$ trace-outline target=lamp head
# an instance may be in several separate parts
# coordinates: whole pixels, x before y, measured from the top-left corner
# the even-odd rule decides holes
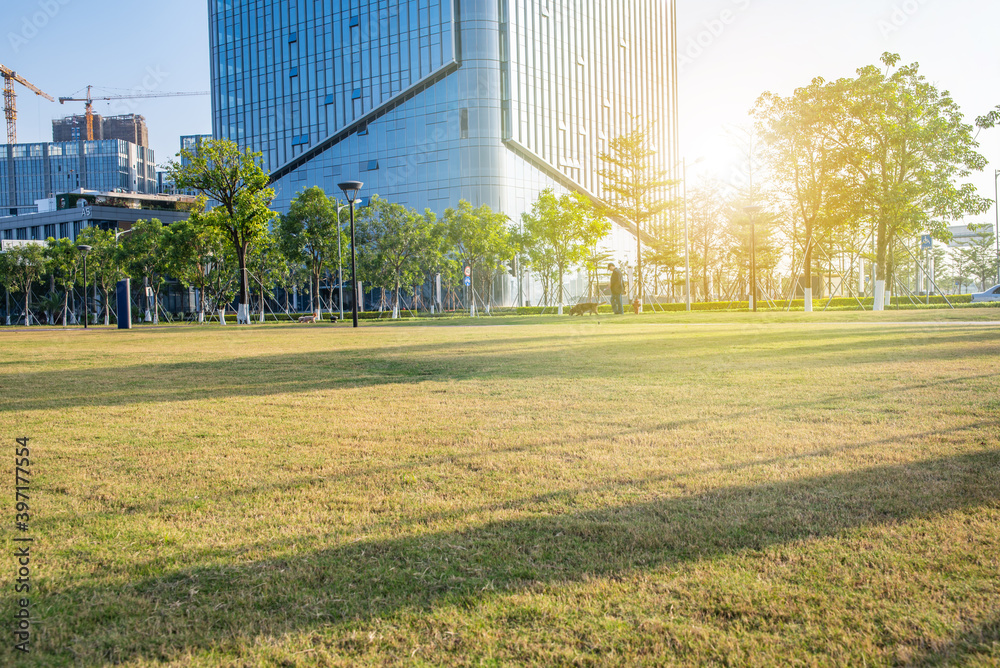
[[[358,193],[363,186],[363,183],[358,181],[348,181],[337,185],[343,191],[348,203],[352,204],[356,201]]]
[[[743,208],[744,212],[752,215],[761,212],[764,208],[756,204],[751,206],[746,206]]]
[[[88,245],[78,245],[77,248],[80,251],[84,254],[88,253],[92,250],[92,246]]]

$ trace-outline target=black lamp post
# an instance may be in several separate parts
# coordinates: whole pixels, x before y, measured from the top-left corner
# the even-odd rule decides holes
[[[754,205],[744,207],[744,211],[749,214],[751,221],[751,236],[750,259],[751,289],[752,311],[757,313],[757,277],[756,270],[757,266],[756,259],[755,226],[755,222],[756,214],[762,210],[762,207]]]
[[[87,288],[88,281],[87,270],[87,255],[92,249],[92,247],[88,245],[78,245],[77,249],[83,254],[84,281],[84,328],[88,328],[89,312],[89,308]]]
[[[338,184],[338,186],[343,192],[350,206],[351,236],[352,289],[352,292],[354,297],[352,307],[353,325],[354,329],[358,327],[358,299],[360,298],[357,287],[356,264],[356,250],[355,233],[354,206],[358,193],[363,186],[363,183],[358,181],[350,181]]]

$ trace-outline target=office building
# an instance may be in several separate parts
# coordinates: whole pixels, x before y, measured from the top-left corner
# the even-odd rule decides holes
[[[0,215],[18,215],[37,212],[36,201],[52,197],[56,193],[80,189],[109,192],[155,193],[157,188],[154,151],[148,148],[118,139],[21,144],[0,146]]]
[[[169,173],[165,171],[157,171],[156,175],[157,179],[157,192],[164,194],[176,194],[197,195],[197,192],[189,189],[178,191],[171,179]],[[180,137],[180,150],[192,151],[196,152],[203,142],[212,139],[212,135],[187,135]],[[189,159],[179,152],[179,161],[182,166],[186,166],[190,163]]]
[[[371,1],[344,3],[334,0],[243,3],[221,0],[210,3],[213,134],[262,152],[277,189],[276,208],[284,211],[299,190],[315,184],[336,195],[336,183],[354,178],[365,182],[364,195],[374,194],[419,210],[427,208],[439,213],[463,199],[500,210],[517,222],[544,187],[577,190],[599,199],[604,195],[599,157],[613,138],[633,128],[636,119],[653,123],[657,165],[673,174],[677,172],[676,77],[674,2],[667,0],[553,0],[546,2],[513,2],[509,0],[426,0],[391,3]],[[623,258],[635,250],[634,236],[617,224],[608,244]],[[653,231],[659,236],[671,233],[665,220]]]

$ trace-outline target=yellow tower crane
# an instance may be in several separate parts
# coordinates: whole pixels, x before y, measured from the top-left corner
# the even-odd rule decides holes
[[[209,93],[204,91],[200,92],[174,92],[152,93],[142,93],[93,97],[91,93],[93,86],[88,85],[87,90],[86,97],[82,98],[66,97],[59,97],[60,104],[67,102],[85,102],[86,130],[85,140],[93,140],[93,102],[96,100],[102,101],[132,99],[157,98],[167,97],[208,95]]]
[[[0,75],[4,80],[4,110],[7,128],[7,138],[8,144],[16,144],[16,120],[17,116],[16,105],[16,95],[13,83],[18,82],[36,94],[45,98],[50,101],[55,101],[53,97],[44,92],[8,68],[0,64]]]

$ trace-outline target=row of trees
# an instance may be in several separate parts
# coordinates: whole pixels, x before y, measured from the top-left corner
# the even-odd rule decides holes
[[[731,183],[705,182],[689,190],[686,203],[690,227],[690,259],[696,292],[725,300],[743,298],[751,292],[750,275],[752,248],[760,291],[779,300],[799,285],[811,309],[812,277],[821,273],[842,294],[856,294],[862,282],[880,309],[894,286],[903,291],[915,286],[933,258],[935,285],[945,291],[992,285],[998,273],[996,239],[986,225],[973,225],[975,235],[960,248],[946,253],[941,246],[951,240],[949,223],[985,213],[993,203],[964,181],[987,162],[977,151],[976,128],[965,121],[955,100],[920,75],[918,64],[900,66],[899,55],[883,54],[881,65],[861,68],[855,76],[830,82],[819,78],[787,97],[764,93],[752,111],[753,125],[734,133],[734,141],[743,153],[745,168]],[[677,234],[651,243],[639,256],[664,278],[671,295],[683,280],[684,242]],[[925,233],[938,241],[930,254],[922,252],[915,241]],[[1000,121],[999,110],[975,121],[981,131]],[[666,210],[677,221],[683,212],[672,206]],[[864,283],[870,272],[874,281]]]
[[[110,295],[117,281],[127,276],[153,294],[146,308],[154,322],[159,320],[161,291],[169,277],[198,292],[198,320],[234,301],[249,306],[251,291],[258,291],[260,309],[281,290],[286,296],[296,287],[309,283],[311,293],[318,296],[325,278],[329,288],[329,303],[334,303],[333,289],[343,278],[334,274],[351,242],[345,233],[346,211],[318,187],[310,187],[294,198],[287,214],[274,218],[273,226],[255,229],[266,215],[240,215],[241,199],[250,196],[248,190],[234,198],[233,215],[222,205],[205,212],[204,200],[188,219],[164,227],[158,220],[140,221],[125,233],[88,227],[76,241],[49,239],[46,246],[20,245],[1,255],[0,280],[13,292],[24,294],[24,313],[30,313],[32,285],[48,280],[51,295],[59,295],[63,302],[61,319],[45,308],[48,322],[72,322],[70,304],[75,288],[94,289],[102,298],[98,300],[105,324],[110,321]],[[376,196],[357,215],[358,280],[370,288],[380,288],[393,295],[393,308],[398,313],[404,293],[416,295],[434,274],[439,274],[449,294],[460,293],[466,267],[472,268],[471,299],[477,294],[488,308],[495,277],[518,262],[543,276],[549,293],[565,299],[562,289],[566,272],[586,257],[589,249],[608,233],[610,224],[591,203],[576,195],[559,196],[545,190],[517,229],[506,216],[485,206],[475,207],[464,201],[446,211],[440,220],[429,210],[422,214]],[[76,244],[89,245],[87,285],[81,270],[83,258]],[[248,308],[243,309],[239,318],[249,320]],[[319,316],[318,300],[313,301]]]
[[[727,299],[750,293],[751,253],[762,290],[773,295],[819,270],[860,279],[862,259],[874,267],[876,304],[918,260],[912,242],[922,232],[948,242],[948,221],[986,212],[991,202],[959,182],[987,164],[955,101],[920,76],[917,65],[901,66],[897,55],[883,54],[882,67],[865,67],[854,77],[828,82],[819,78],[787,97],[763,94],[753,112],[755,125],[747,134],[748,184],[732,190],[709,184],[693,189],[686,203],[690,221],[690,257],[695,280],[706,297],[713,293]],[[466,266],[472,269],[469,296],[490,304],[495,277],[506,271],[537,276],[545,303],[565,303],[566,274],[584,267],[593,296],[608,256],[599,246],[615,219],[636,233],[635,284],[640,300],[646,287],[674,295],[684,279],[685,248],[679,235],[680,201],[667,197],[673,185],[665,171],[655,168],[650,126],[641,126],[613,140],[601,158],[604,202],[596,203],[579,195],[545,191],[516,224],[500,212],[462,202],[439,217],[429,210],[421,213],[377,197],[359,211],[357,222],[358,278],[368,287],[390,292],[397,312],[404,294],[420,295],[429,278],[439,273],[449,293],[460,292]],[[311,294],[318,295],[325,276],[329,285],[343,284],[341,276],[330,277],[335,261],[350,251],[342,206],[316,186],[300,192],[282,217],[270,209],[274,194],[258,153],[242,151],[229,140],[208,141],[169,167],[176,186],[198,191],[217,205],[208,212],[201,208],[187,221],[164,228],[155,221],[139,224],[119,240],[113,231],[86,230],[78,241],[92,246],[93,282],[104,295],[121,275],[140,279],[153,290],[153,318],[160,289],[168,276],[198,290],[200,317],[235,300],[239,322],[249,322],[250,292],[259,291],[260,302],[308,281]],[[46,250],[25,248],[9,253],[2,265],[5,285],[28,296],[31,284],[48,276],[52,293],[61,293],[66,314],[72,285],[80,285],[78,254],[68,240],[51,240]],[[982,285],[997,271],[993,236],[982,230],[965,249],[937,261],[942,284],[966,285],[973,276]],[[978,122],[984,129],[998,120],[989,115]],[[804,286],[809,307],[811,282]]]
[[[761,97],[753,113],[761,143],[760,157],[769,182],[763,192],[748,195],[768,203],[784,224],[784,235],[790,244],[790,263],[805,276],[811,276],[821,250],[832,248],[863,256],[872,247],[876,281],[874,291],[877,308],[884,304],[883,293],[893,285],[896,266],[917,259],[905,243],[924,232],[941,241],[950,241],[949,222],[988,211],[991,201],[979,195],[973,185],[958,183],[988,163],[978,152],[973,127],[965,122],[958,106],[947,91],[941,91],[921,75],[917,64],[900,66],[898,55],[885,53],[879,66],[862,67],[855,76],[831,82],[818,78],[786,98],[767,93]]]

